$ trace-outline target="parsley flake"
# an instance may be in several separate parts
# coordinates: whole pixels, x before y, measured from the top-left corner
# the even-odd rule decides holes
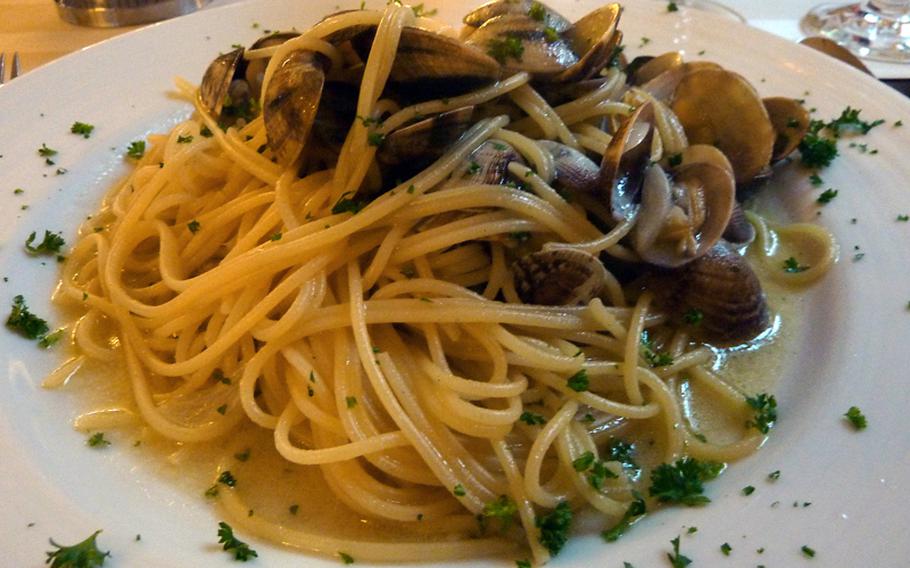
[[[97,546],[96,539],[101,530],[97,530],[85,540],[77,544],[69,546],[63,546],[50,539],[50,544],[58,550],[46,551],[47,557],[45,563],[50,564],[50,568],[94,568],[103,566],[106,557],[111,556],[109,551],[102,552]]]
[[[717,477],[724,466],[716,462],[702,462],[694,458],[687,457],[678,460],[673,464],[661,464],[654,469],[651,475],[651,485],[648,493],[662,502],[677,503],[693,506],[703,505],[710,502],[709,498],[703,495],[704,488],[703,483]]]
[[[679,549],[680,547],[680,537],[678,536],[670,541],[673,547],[673,553],[667,553],[667,556],[673,568],[684,568],[692,563],[691,559],[681,554]]]
[[[97,432],[91,436],[87,439],[86,443],[89,447],[96,448],[103,448],[111,445],[111,442],[105,439],[103,432]]]
[[[539,542],[554,556],[560,552],[568,540],[568,533],[570,529],[573,516],[572,510],[567,502],[561,501],[554,510],[547,514],[536,518],[535,524],[539,531]]]
[[[146,149],[146,144],[144,140],[138,140],[130,143],[127,149],[127,156],[134,159],[139,159],[143,157]]]
[[[492,39],[487,43],[488,49],[487,53],[502,64],[505,64],[508,58],[512,58],[520,62],[524,51],[524,47],[520,38],[514,35],[510,35],[502,39]]]
[[[520,415],[519,420],[529,425],[541,425],[545,423],[546,419],[542,415],[534,413],[527,411],[525,411]]]
[[[578,392],[583,392],[589,390],[589,379],[586,370],[582,369],[567,379],[567,386],[572,390]]]
[[[867,426],[867,419],[859,408],[855,406],[851,406],[843,416],[851,423],[856,430],[864,430]]]
[[[747,421],[746,426],[753,427],[763,434],[767,434],[777,418],[777,404],[775,396],[762,393],[752,397],[746,397],[746,404],[755,411],[754,418]]]
[[[81,135],[85,138],[88,139],[94,129],[93,125],[77,121],[71,126],[71,133]]]
[[[42,255],[57,255],[65,245],[65,241],[60,233],[54,233],[46,230],[42,242],[35,246],[32,245],[36,237],[36,233],[32,231],[25,242],[25,248],[28,253],[33,256]]]
[[[783,270],[788,273],[798,273],[807,270],[811,266],[805,265],[800,265],[797,260],[793,257],[789,257],[784,261],[783,266]]]
[[[245,562],[252,558],[258,557],[256,551],[250,548],[248,544],[238,539],[234,536],[232,527],[225,522],[219,522],[217,534],[219,538],[218,542],[223,544],[223,550],[227,551],[233,554],[235,560]]]
[[[39,339],[49,332],[49,328],[45,320],[31,313],[22,295],[18,295],[13,298],[12,310],[6,322],[7,327],[29,339]]]

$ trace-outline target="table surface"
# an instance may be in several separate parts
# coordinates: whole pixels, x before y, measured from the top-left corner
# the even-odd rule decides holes
[[[117,28],[91,28],[74,25],[60,20],[53,0],[0,0],[0,53],[7,53],[8,59],[15,50],[19,52],[23,71],[27,71],[71,52],[137,28],[133,26]],[[808,9],[817,4],[817,0],[717,0],[739,13],[752,25],[790,39],[797,40],[802,36],[798,26],[799,19]],[[910,64],[898,65],[884,65],[874,63],[870,65],[877,76],[884,78],[910,78]],[[205,9],[233,3],[239,0],[214,0]],[[425,3],[431,7],[434,2],[443,0],[430,0]],[[677,0],[683,4],[687,0]]]

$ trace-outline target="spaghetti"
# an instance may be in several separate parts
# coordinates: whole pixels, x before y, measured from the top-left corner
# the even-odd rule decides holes
[[[401,107],[382,96],[405,26],[442,27],[415,16],[411,8],[390,4],[383,12],[357,11],[336,15],[274,49],[250,51],[251,59],[272,56],[264,75],[265,90],[283,56],[300,49],[314,50],[339,64],[343,54],[323,37],[356,24],[377,27],[358,93],[357,114],[377,121],[354,120],[334,165],[298,171],[308,154],[287,168],[272,162],[263,117],[222,130],[189,82],[179,81],[181,93],[196,104],[196,114],[167,134],[151,136],[149,149],[130,175],[106,195],[99,213],[84,228],[64,267],[60,297],[85,310],[73,333],[81,358],[124,362],[136,408],[83,418],[82,427],[120,421],[133,410],[157,433],[172,440],[197,444],[223,437],[248,424],[273,432],[275,450],[287,461],[319,468],[338,502],[362,515],[420,528],[421,537],[408,542],[363,542],[286,527],[278,520],[249,516],[241,492],[225,488],[217,499],[241,528],[278,543],[327,554],[356,549],[358,561],[428,561],[502,554],[525,542],[538,564],[559,550],[540,541],[542,516],[564,503],[597,511],[609,528],[625,516],[644,480],[604,452],[608,444],[645,423],[659,444],[658,462],[671,463],[683,457],[724,462],[749,454],[762,444],[765,434],[743,427],[738,442],[710,444],[692,428],[681,395],[683,384],[698,383],[716,407],[745,424],[750,412],[745,396],[713,372],[714,355],[654,307],[651,294],[629,292],[612,275],[603,295],[581,306],[523,305],[513,282],[511,259],[539,243],[632,259],[636,254],[621,243],[635,220],[604,230],[598,218],[554,189],[554,160],[535,140],[550,137],[574,148],[603,153],[612,136],[599,125],[624,118],[642,101],[625,98],[625,73],[611,67],[599,89],[552,107],[521,72],[463,95]],[[389,134],[412,119],[466,106],[510,103],[528,116],[517,121],[496,113],[480,119],[431,166],[380,194],[359,211],[339,210],[338,204],[377,183],[376,150],[369,136]],[[525,187],[451,182],[450,177],[480,144],[492,140],[509,143],[532,167],[513,162],[508,169]],[[663,338],[673,364],[653,366],[642,353],[642,332]],[[589,453],[595,456],[602,476],[593,484],[577,461]],[[478,537],[476,517],[501,526]],[[490,513],[496,502],[509,505],[505,517]],[[763,244],[770,230],[757,220]],[[823,234],[820,247],[834,250]]]

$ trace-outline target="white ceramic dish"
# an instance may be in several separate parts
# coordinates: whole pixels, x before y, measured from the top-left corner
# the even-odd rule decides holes
[[[707,489],[714,502],[703,509],[674,508],[652,515],[615,544],[604,544],[597,535],[575,538],[553,566],[665,566],[670,539],[682,533],[682,551],[700,566],[799,566],[811,561],[820,566],[903,566],[910,550],[905,532],[910,523],[910,414],[910,390],[905,388],[910,321],[909,223],[896,222],[896,215],[910,213],[910,160],[910,101],[866,76],[804,48],[728,20],[686,9],[668,14],[664,1],[629,2],[622,24],[630,54],[683,50],[689,58],[711,58],[749,77],[763,93],[807,98],[823,118],[835,116],[847,105],[863,108],[863,117],[888,120],[861,141],[879,152],[869,156],[841,142],[842,157],[822,174],[828,185],[840,189],[837,199],[820,210],[805,172],[792,171],[784,180],[790,189],[779,196],[802,218],[819,217],[839,238],[843,257],[830,275],[806,297],[808,319],[779,385],[780,420],[768,444],[758,454],[736,465]],[[22,292],[37,314],[53,314],[47,300],[57,278],[56,267],[25,256],[21,246],[30,231],[61,230],[70,240],[80,220],[94,209],[106,188],[126,170],[122,158],[126,145],[152,131],[163,131],[190,112],[189,106],[168,96],[174,75],[197,79],[213,56],[234,43],[249,43],[265,29],[303,28],[337,7],[334,0],[314,0],[306,6],[292,0],[258,0],[203,12],[150,27],[92,47],[31,72],[0,89],[4,137],[0,141],[0,305],[8,307],[13,296]],[[20,567],[43,565],[49,537],[70,544],[103,527],[102,547],[114,551],[113,566],[223,566],[234,562],[216,546],[216,513],[202,499],[170,486],[137,465],[135,454],[121,447],[91,452],[70,425],[77,410],[70,394],[42,391],[40,380],[57,362],[54,355],[4,330],[0,342],[0,565]],[[262,566],[335,566],[338,562],[275,548],[251,538]],[[856,434],[840,416],[853,404],[868,415],[869,429]],[[586,13],[595,2],[552,2],[571,17]],[[453,24],[470,5],[432,3]],[[89,140],[68,133],[75,119],[98,126]],[[52,168],[35,151],[43,142],[60,151]],[[802,556],[802,544],[817,550],[814,561]],[[734,548],[729,558],[718,549],[725,541]],[[777,483],[766,482],[768,472],[781,470]],[[748,498],[739,491],[748,484],[757,488]],[[852,261],[857,244],[866,257]],[[688,526],[698,526],[697,534],[684,535]],[[56,166],[69,169],[65,175],[55,176]],[[908,126],[891,126],[898,118]]]

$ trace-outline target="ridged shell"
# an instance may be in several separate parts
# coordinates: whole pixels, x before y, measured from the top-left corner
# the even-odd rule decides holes
[[[791,154],[797,147],[809,130],[810,120],[810,115],[803,105],[795,99],[783,97],[772,97],[763,99],[763,103],[768,113],[776,135],[772,155],[772,163],[780,160]]]
[[[200,84],[200,99],[204,106],[216,116],[220,115],[225,99],[228,94],[230,85],[243,59],[244,50],[242,47],[219,56],[213,60],[206,70]]]
[[[580,192],[585,193],[593,191],[596,187],[599,175],[599,166],[583,153],[573,148],[554,141],[541,140],[537,142],[553,156],[556,173],[554,184],[556,188],[570,192]]]
[[[523,302],[530,304],[564,306],[585,305],[601,293],[607,278],[606,270],[598,258],[588,253],[569,249],[553,249],[540,251],[524,256],[513,264],[513,274],[516,290]]]
[[[319,105],[325,79],[325,71],[328,63],[321,55],[310,51],[298,50],[289,54],[274,73],[266,89],[263,102],[263,115],[269,146],[280,164],[288,165],[297,160],[310,133]]]
[[[755,228],[748,220],[740,203],[736,201],[726,228],[723,233],[722,238],[735,246],[741,246],[749,244],[754,240],[756,235]]]
[[[726,244],[718,243],[706,254],[679,271],[680,283],[678,298],[682,314],[689,310],[699,310],[703,317],[699,325],[702,332],[730,343],[738,343],[752,339],[768,328],[770,321],[769,311],[759,280],[746,260]]]
[[[514,162],[525,164],[524,160],[514,147],[504,141],[496,139],[488,139],[470,154],[468,158],[453,171],[452,180],[448,185],[449,187],[470,184],[486,184],[495,185],[507,183],[508,178],[508,164]]]
[[[505,14],[515,14],[530,15],[537,5],[542,9],[543,23],[560,33],[571,27],[571,22],[551,8],[542,3],[535,0],[493,0],[474,9],[463,18],[463,23],[470,27],[477,28],[492,18]]]
[[[474,106],[466,106],[430,117],[391,132],[384,140],[377,153],[377,160],[386,165],[396,165],[404,163],[425,163],[437,158],[470,127]]]

